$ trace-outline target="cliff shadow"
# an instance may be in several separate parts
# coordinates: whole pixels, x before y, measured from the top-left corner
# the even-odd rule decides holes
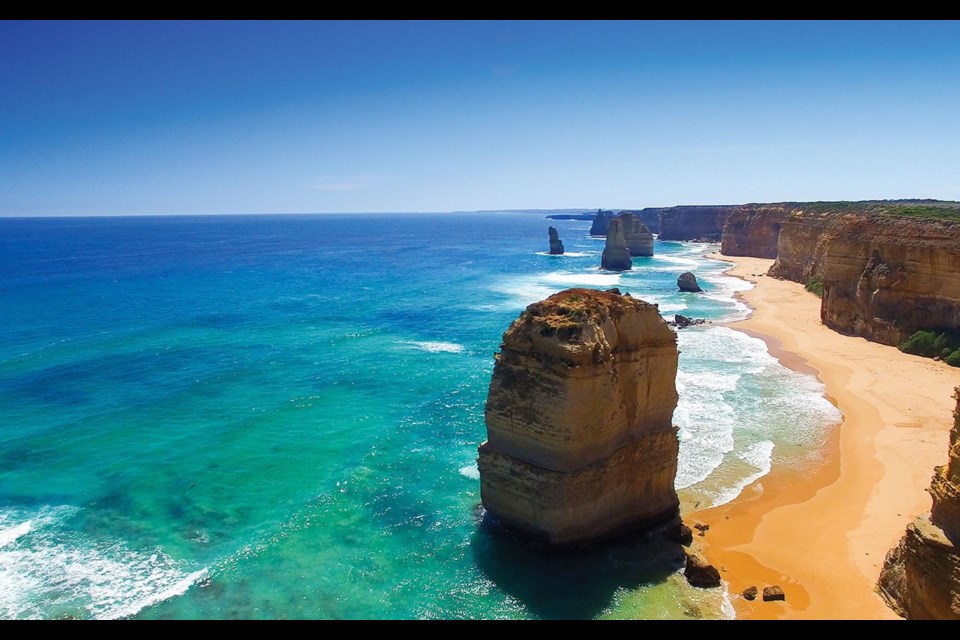
[[[582,549],[557,551],[527,542],[501,527],[491,515],[482,516],[472,537],[471,546],[476,566],[501,589],[523,602],[535,616],[546,619],[594,619],[610,606],[618,589],[630,590],[664,581],[671,575],[684,567],[685,557],[682,545],[667,539],[661,532],[638,533]]]

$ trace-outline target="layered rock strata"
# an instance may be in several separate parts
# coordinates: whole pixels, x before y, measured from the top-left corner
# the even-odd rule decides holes
[[[564,252],[564,247],[562,242],[559,238],[557,231],[553,226],[548,227],[549,245],[549,253],[552,255],[562,255]]]
[[[725,255],[734,256],[745,256],[775,259],[778,254],[778,242],[781,228],[787,214],[794,209],[788,205],[760,205],[752,204],[734,208],[730,213],[723,227],[721,252]]]
[[[616,271],[632,270],[632,261],[625,240],[622,228],[622,222],[616,218],[610,221],[607,231],[605,247],[602,253],[601,260],[601,268]]]
[[[623,212],[619,216],[622,225],[625,242],[630,255],[634,257],[654,255],[654,238],[652,232],[642,223],[637,215],[631,212]]]
[[[823,282],[822,322],[830,328],[886,344],[897,345],[919,329],[960,329],[960,222],[938,219],[904,217],[872,213],[808,212],[801,209],[787,214],[779,235],[777,259],[770,271],[770,275],[805,283],[816,278]]]
[[[720,241],[725,223],[730,214],[737,207],[725,205],[712,205],[708,206],[678,206],[659,209],[660,228],[659,235],[659,240],[685,240]]]
[[[671,422],[678,397],[675,384],[678,354],[675,335],[652,305],[628,296],[587,289],[569,289],[529,306],[507,330],[495,362],[485,412],[488,440],[478,448],[482,503],[502,524],[533,539],[559,546],[577,545],[660,523],[677,516],[679,502],[674,487],[678,450],[677,430]]]
[[[910,619],[960,619],[960,518],[960,386],[955,391],[958,407],[954,414],[955,421],[950,433],[950,443],[947,464],[936,468],[929,491],[933,500],[932,512],[920,516],[909,525],[899,544],[887,554],[877,588],[890,606],[901,615]]]

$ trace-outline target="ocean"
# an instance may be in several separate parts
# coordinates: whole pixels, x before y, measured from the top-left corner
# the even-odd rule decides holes
[[[459,618],[721,618],[733,615],[725,589],[697,590],[686,584],[676,550],[641,536],[575,555],[555,556],[520,544],[483,526],[475,448],[485,439],[483,409],[499,337],[525,306],[566,287],[618,288],[657,305],[665,318],[679,312],[709,322],[679,331],[680,457],[677,486],[685,503],[703,507],[728,501],[776,465],[805,465],[820,455],[827,434],[841,418],[815,377],[781,367],[761,341],[722,325],[750,312],[734,295],[751,285],[723,274],[727,264],[706,258],[718,245],[657,241],[653,258],[635,258],[635,270],[618,274],[598,270],[603,240],[588,237],[589,221],[545,220],[542,214],[508,213],[144,217],[0,219],[0,308],[5,330],[0,345],[0,618],[276,619]],[[686,269],[695,272],[705,293],[680,293],[675,278]],[[547,225],[556,226],[568,253],[548,256]]]

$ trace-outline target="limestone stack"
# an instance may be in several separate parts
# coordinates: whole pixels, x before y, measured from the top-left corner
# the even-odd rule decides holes
[[[677,429],[671,424],[678,397],[675,384],[678,356],[676,337],[655,306],[632,297],[588,289],[568,289],[530,306],[506,330],[494,367],[485,412],[488,440],[479,447],[481,498],[486,509],[506,527],[555,546],[577,545],[654,525],[677,516],[679,501],[674,488],[678,451]]]
[[[632,261],[624,238],[621,219],[616,218],[610,221],[607,231],[605,247],[602,253],[601,262],[601,268],[615,271],[632,270]]]
[[[955,391],[958,407],[954,414],[955,421],[950,433],[948,464],[936,468],[929,491],[933,500],[932,512],[922,515],[909,525],[903,538],[887,555],[878,585],[881,594],[893,609],[908,619],[960,619],[960,523],[960,386]]]
[[[654,256],[654,240],[653,235],[647,227],[642,223],[637,215],[631,212],[624,212],[619,215],[623,228],[623,232],[626,245],[631,256]]]
[[[598,209],[593,220],[589,234],[589,235],[602,237],[606,236],[609,224],[614,217],[613,211],[606,211]]]
[[[553,226],[548,227],[549,245],[549,253],[552,255],[562,255],[564,252],[564,247],[562,242],[559,238],[557,231]]]

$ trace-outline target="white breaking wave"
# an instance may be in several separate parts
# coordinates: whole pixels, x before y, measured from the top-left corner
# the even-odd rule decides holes
[[[543,282],[558,284],[567,287],[578,285],[591,286],[603,286],[612,287],[617,285],[620,281],[620,274],[616,273],[596,272],[597,273],[569,272],[554,272],[543,274],[542,279]]]
[[[774,447],[774,443],[768,440],[755,443],[750,446],[743,452],[736,455],[739,459],[757,470],[742,478],[732,486],[717,492],[712,501],[712,506],[718,506],[730,502],[740,494],[743,489],[770,472]]]
[[[684,270],[689,271],[695,271],[703,264],[702,260],[698,260],[686,257],[678,256],[674,254],[664,254],[662,255],[656,255],[657,260],[684,266]]]
[[[598,255],[597,252],[578,252],[566,251],[562,254],[551,254],[546,251],[539,251],[534,253],[537,255],[551,256],[559,258],[568,257],[584,257],[590,255]]]
[[[478,466],[474,463],[469,465],[464,466],[459,469],[459,473],[464,476],[471,479],[479,480],[480,476]]]
[[[700,489],[711,496],[713,505],[722,504],[735,498],[744,488],[770,471],[775,443],[787,445],[785,452],[791,452],[794,445],[818,445],[828,427],[838,422],[842,415],[824,396],[824,387],[815,377],[785,368],[768,351],[763,341],[721,325],[677,333],[681,357],[677,380],[679,400],[673,419],[680,428],[680,455],[676,483],[678,490],[706,481]]]
[[[1,548],[13,542],[30,531],[32,525],[32,521],[27,521],[4,530],[0,530],[0,548]]]
[[[160,549],[137,551],[130,549],[120,540],[94,540],[80,533],[69,531],[64,525],[79,511],[74,506],[48,506],[28,513],[21,511],[0,511],[0,520],[6,543],[0,546],[0,619],[34,619],[52,615],[87,616],[99,619],[115,619],[134,615],[143,608],[182,594],[207,574],[207,568],[191,571]],[[17,520],[21,521],[12,527],[6,526]]]
[[[559,271],[506,277],[490,286],[491,290],[509,297],[501,308],[510,309],[521,309],[533,303],[544,299],[564,289],[580,286],[593,288],[598,287],[608,288],[617,286],[620,282],[620,274],[598,272],[575,272]]]
[[[431,353],[460,353],[464,350],[463,346],[455,343],[438,341],[408,341],[403,343]]]

